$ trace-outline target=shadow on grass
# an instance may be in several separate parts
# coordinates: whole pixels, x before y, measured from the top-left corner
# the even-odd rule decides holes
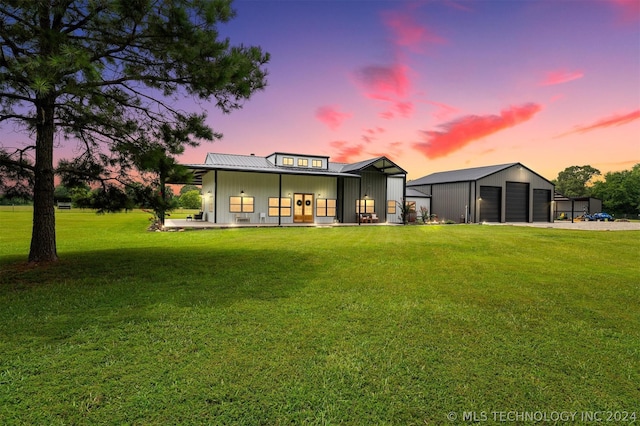
[[[40,330],[37,334],[57,333],[59,338],[79,327],[84,327],[93,320],[110,322],[156,320],[159,314],[165,315],[179,309],[222,309],[248,300],[269,302],[288,297],[304,286],[306,277],[317,272],[318,265],[307,256],[288,250],[215,249],[205,247],[186,250],[159,248],[108,250],[78,253],[65,253],[61,261],[45,266],[27,266],[23,263],[11,265],[0,272],[0,303],[12,308],[0,315],[10,321],[17,317],[31,319]],[[46,324],[45,318],[58,324]]]

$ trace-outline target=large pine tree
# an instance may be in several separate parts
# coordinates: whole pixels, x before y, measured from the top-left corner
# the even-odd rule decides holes
[[[220,38],[217,25],[235,17],[229,0],[3,0],[0,5],[0,125],[21,129],[28,143],[18,147],[0,146],[0,170],[21,171],[33,181],[34,216],[29,262],[57,261],[54,207],[54,153],[55,141],[77,144],[77,157],[65,162],[67,174],[71,164],[79,175],[85,174],[90,178],[109,173],[130,162],[128,147],[144,143],[148,134],[162,123],[178,126],[193,119],[204,123],[204,115],[184,112],[175,107],[177,97],[185,95],[212,102],[225,113],[241,107],[243,102],[266,85],[265,65],[270,57],[258,47],[232,46],[229,40]]]

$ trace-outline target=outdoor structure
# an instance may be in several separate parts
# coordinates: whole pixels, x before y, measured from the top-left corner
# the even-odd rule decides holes
[[[409,222],[415,222],[421,213],[421,208],[425,208],[430,215],[431,211],[431,196],[423,193],[413,188],[409,187],[406,190],[406,201],[409,205],[410,209]]]
[[[562,217],[571,220],[579,216],[587,214],[593,214],[602,212],[602,200],[591,197],[568,197],[556,192],[554,194],[554,199],[555,207],[554,216],[557,220]]]
[[[209,153],[204,163],[187,165],[194,173],[194,184],[201,185],[203,197],[202,220],[216,224],[235,224],[260,223],[277,225],[296,224],[367,223],[400,223],[398,203],[405,197],[406,172],[386,157],[380,157],[351,164],[330,162],[328,157],[277,152],[265,157],[250,155],[237,155]]]
[[[412,189],[431,197],[430,212],[437,215],[440,220],[445,219],[469,223],[494,222],[552,222],[554,185],[549,181],[520,163],[505,164],[435,173],[407,182],[407,190]]]

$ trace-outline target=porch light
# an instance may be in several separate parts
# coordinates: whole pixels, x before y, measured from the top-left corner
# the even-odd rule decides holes
[[[241,190],[240,193],[241,194],[243,195],[244,194],[244,190]]]

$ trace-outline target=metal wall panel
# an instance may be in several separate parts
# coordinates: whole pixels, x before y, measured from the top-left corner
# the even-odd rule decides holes
[[[506,182],[513,182],[529,184],[528,188],[527,207],[528,208],[527,217],[532,219],[533,215],[533,189],[541,189],[553,191],[554,187],[551,183],[535,173],[517,163],[513,166],[494,174],[478,180],[477,183],[480,186],[499,186],[503,188],[502,194],[501,209],[502,214],[501,221],[513,221],[506,218],[510,215],[506,200],[507,195],[506,186]]]
[[[217,206],[216,217],[217,223],[223,224],[228,223],[230,224],[235,223],[237,213],[230,212],[229,202],[231,196],[245,196],[254,198],[254,209],[253,213],[239,213],[242,217],[247,217],[250,223],[260,223],[260,213],[268,213],[268,197],[278,197],[279,176],[275,174],[226,171],[218,171],[217,191],[213,193],[217,195]],[[277,224],[279,218],[266,215],[265,222]]]
[[[468,182],[454,182],[456,183],[434,184],[432,186],[431,213],[437,215],[439,220],[451,220],[458,222],[464,217],[468,207],[470,195]]]
[[[381,207],[380,211],[383,211],[386,222],[393,223],[402,223],[399,208],[399,204],[404,197],[403,178],[394,176],[387,179],[387,193],[385,205]],[[396,207],[396,214],[387,214],[387,202],[392,201]]]

